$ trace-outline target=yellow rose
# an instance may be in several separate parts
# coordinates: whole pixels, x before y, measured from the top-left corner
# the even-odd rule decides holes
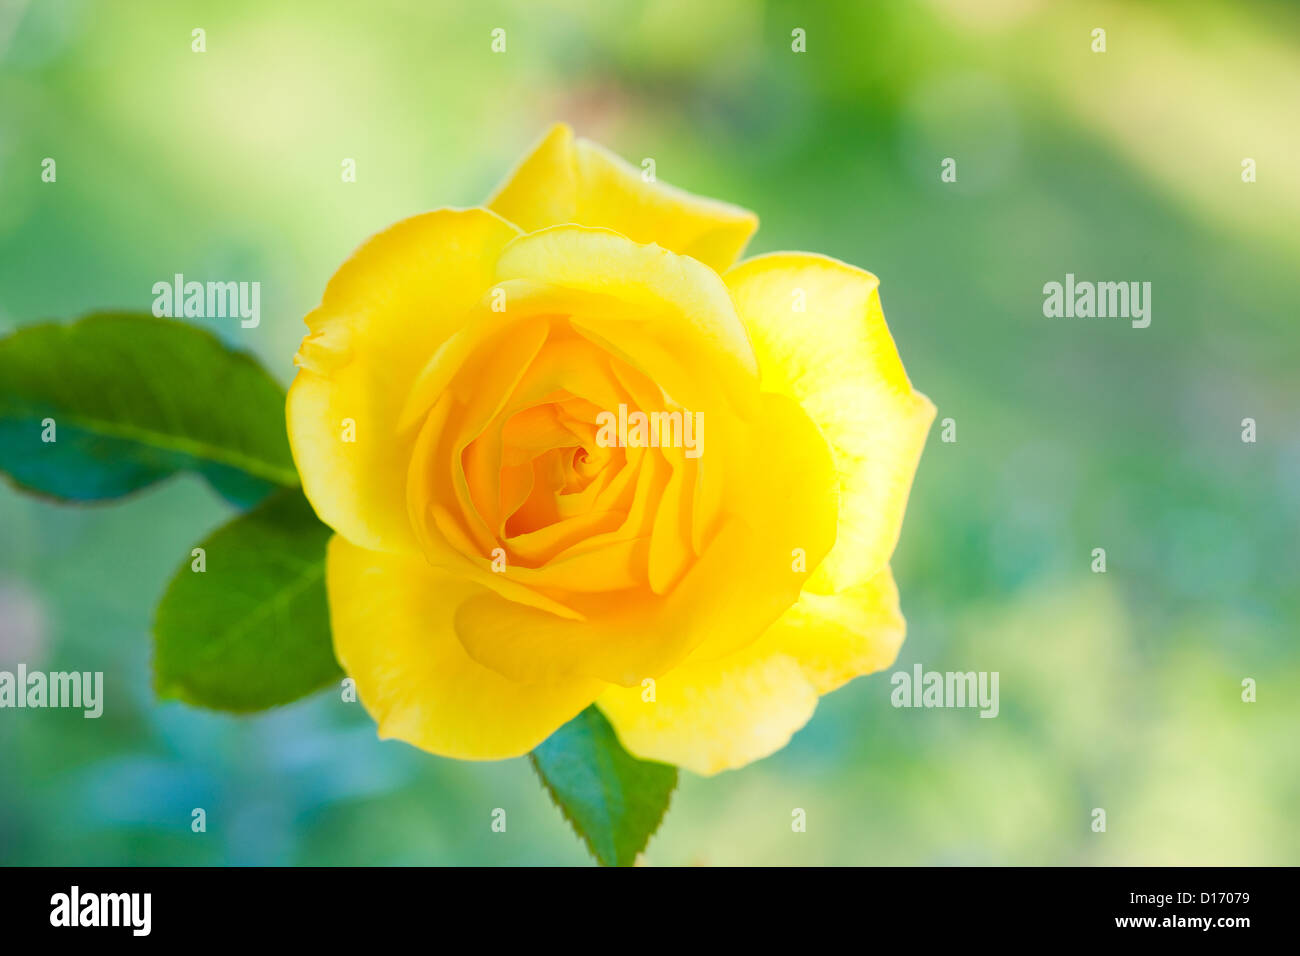
[[[644,180],[639,171],[560,124],[551,130],[484,208],[433,211],[400,222],[367,241],[335,274],[308,323],[287,405],[289,438],[307,498],[335,534],[328,550],[327,579],[335,652],[383,735],[462,760],[524,755],[594,701],[631,754],[710,774],[772,754],[811,717],[819,695],[893,662],[905,633],[889,562],[934,406],[909,384],[881,311],[875,276],[829,258],[805,253],[773,253],[734,264],[758,223],[753,213]],[[659,424],[657,442],[650,441],[637,412]]]

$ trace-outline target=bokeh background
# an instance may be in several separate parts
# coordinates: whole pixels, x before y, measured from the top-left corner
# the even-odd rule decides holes
[[[1299,453],[1297,315],[1300,287],[1300,9],[1294,3],[942,0],[802,4],[743,0],[632,2],[104,2],[0,2],[0,330],[109,307],[149,310],[152,284],[175,273],[262,282],[262,326],[198,319],[257,355],[287,384],[302,321],[336,267],[367,234],[427,207],[477,204],[549,123],[561,118],[635,162],[653,156],[660,179],[757,210],[763,225],[750,250],[814,249],[879,274],[885,309],[912,379],[958,427],[955,444],[931,433],[894,563],[911,629],[896,667],[1000,672],[1001,712],[892,709],[888,673],[860,679],[824,699],[812,722],[777,756],[709,780],[686,775],[647,863],[1300,864]],[[0,486],[0,666],[104,671],[108,706],[98,722],[73,711],[0,711],[0,864],[580,863],[589,859],[523,761],[461,764],[377,739],[367,714],[331,692],[263,716],[236,718],[154,701],[150,681],[150,615],[174,567],[230,511],[197,479],[181,478],[117,506],[57,508]],[[1041,287],[1070,271],[1082,279],[1151,281],[1153,322],[1142,331],[1121,320],[1044,319]],[[191,808],[207,808],[208,832],[190,832]],[[1107,548],[1108,573],[1090,572],[1092,548]],[[45,156],[57,158],[57,184],[39,181]],[[494,807],[508,809],[507,833],[489,831]],[[942,158],[957,159],[958,182],[940,182]],[[341,183],[341,159],[356,159],[358,183]],[[507,53],[489,51],[494,27],[507,29]],[[1258,443],[1240,441],[1244,417],[1258,421]],[[207,53],[191,53],[192,28],[206,29]],[[807,810],[807,833],[791,832],[792,808]],[[1257,160],[1258,182],[1242,183],[1242,158]],[[1108,811],[1107,833],[1092,832],[1092,808]],[[1245,677],[1258,681],[1258,702],[1240,700]],[[806,30],[807,53],[791,52],[793,28]],[[1090,50],[1095,27],[1107,30],[1107,52]]]

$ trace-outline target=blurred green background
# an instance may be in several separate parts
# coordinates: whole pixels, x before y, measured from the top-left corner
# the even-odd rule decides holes
[[[1300,291],[1300,9],[1293,3],[946,0],[803,4],[738,0],[635,2],[94,2],[3,0],[0,4],[0,331],[107,307],[150,309],[152,283],[176,274],[262,282],[262,326],[196,319],[258,355],[287,384],[304,316],[337,266],[366,235],[427,207],[478,204],[550,121],[561,118],[635,162],[653,156],[660,179],[757,210],[763,223],[750,251],[817,250],[873,270],[910,377],[958,427],[956,444],[931,431],[894,564],[911,629],[896,668],[999,671],[1002,712],[892,709],[888,672],[861,679],[824,699],[813,721],[777,756],[709,780],[686,774],[648,863],[1300,864],[1300,588],[1296,588],[1300,511],[1297,302]],[[524,761],[461,764],[378,739],[365,712],[329,693],[264,716],[236,719],[154,701],[150,684],[150,615],[173,569],[230,511],[197,479],[181,478],[114,507],[55,507],[0,486],[0,668],[103,670],[108,705],[98,722],[73,711],[0,711],[0,864],[393,864],[586,862],[585,854]],[[1152,324],[1042,317],[1042,285],[1065,276],[1152,282]],[[1108,573],[1090,572],[1092,548],[1107,548]],[[190,832],[191,808],[207,809],[208,832]],[[40,182],[42,158],[57,159],[57,184]],[[957,159],[958,182],[940,182],[942,158]],[[508,809],[507,833],[490,832],[493,808]],[[1244,417],[1258,420],[1258,443],[1240,441]],[[1092,807],[1107,809],[1108,832],[1092,833]],[[1258,681],[1258,703],[1240,701],[1244,677]],[[342,159],[356,159],[358,183],[341,183]],[[507,53],[489,51],[494,27],[507,30]],[[1258,182],[1241,182],[1242,158],[1257,160]],[[791,832],[792,808],[807,810],[807,833]],[[193,28],[206,29],[207,53],[190,52]],[[807,53],[791,52],[793,28],[806,30]],[[1107,30],[1107,53],[1090,50],[1095,27]]]

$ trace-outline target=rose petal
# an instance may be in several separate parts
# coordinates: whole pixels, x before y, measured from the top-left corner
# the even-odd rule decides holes
[[[809,584],[815,590],[829,594],[868,578],[886,564],[897,542],[911,484],[935,409],[927,398],[912,389],[882,313],[875,276],[830,258],[802,253],[778,253],[750,259],[725,276],[758,358],[764,391],[783,393],[798,401],[828,439],[840,479],[840,515],[836,547]],[[806,312],[793,311],[797,291],[803,294]]]
[[[641,171],[591,141],[576,138],[567,124],[554,125],[490,200],[487,206],[530,232],[566,222],[610,228],[638,242],[658,244],[677,253],[690,256],[720,272],[735,262],[759,224],[756,215],[739,207],[691,194],[659,182],[646,182]]]
[[[498,253],[518,230],[486,210],[439,210],[399,222],[366,242],[338,271],[326,288],[321,305],[306,318],[309,329],[296,358],[299,370],[287,398],[288,435],[305,493],[322,520],[360,546],[413,554],[417,547],[405,508],[406,473],[417,431],[400,426],[401,411],[411,387],[430,355],[461,327],[466,309],[490,287]],[[355,442],[343,441],[344,419],[354,422]]]
[[[589,704],[600,691],[600,683],[582,680],[518,683],[472,661],[452,632],[452,617],[458,604],[482,588],[431,568],[420,559],[365,550],[335,534],[328,548],[327,581],[335,652],[344,669],[355,681],[360,700],[379,725],[380,737],[400,739],[437,755],[472,760],[502,759],[526,754]]]
[[[709,658],[705,644],[686,661],[655,681],[653,701],[639,688],[608,687],[597,702],[614,727],[623,745],[639,758],[677,764],[705,776],[743,765],[778,751],[811,716],[819,695],[830,691],[854,677],[887,667],[894,662],[905,632],[892,576],[887,568],[870,581],[833,596],[806,594],[771,627],[756,644],[720,658]]]

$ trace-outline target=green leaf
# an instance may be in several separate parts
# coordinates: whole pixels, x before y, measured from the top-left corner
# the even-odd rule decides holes
[[[640,760],[625,752],[605,716],[593,704],[555,733],[531,753],[532,763],[557,806],[602,865],[631,866],[662,821],[678,777],[676,766]]]
[[[246,508],[279,486],[295,486],[299,483],[286,438],[283,390],[251,355],[231,350],[209,332],[180,322],[144,314],[90,314],[70,324],[44,324],[26,327],[0,341],[0,467],[21,489],[67,501],[102,501],[135,492],[182,470],[195,470],[232,503]],[[52,442],[47,420],[53,420]]]
[[[193,570],[195,558],[189,556],[174,576],[158,608],[155,621],[155,685],[159,696],[219,710],[249,712],[288,703],[343,676],[333,654],[324,579],[326,543],[333,532],[320,522],[299,489],[279,491],[251,511],[233,519],[201,543],[205,571]]]

